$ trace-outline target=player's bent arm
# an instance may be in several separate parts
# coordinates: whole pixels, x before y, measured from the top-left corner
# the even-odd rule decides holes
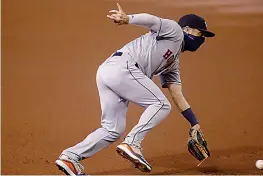
[[[156,16],[145,13],[139,13],[141,14],[136,14],[128,15],[129,19],[129,24],[132,24],[148,28],[154,31],[155,31],[159,30],[160,26],[160,18]]]
[[[190,106],[184,97],[182,91],[182,86],[178,84],[172,83],[171,84],[167,84],[167,88],[168,88],[170,92],[174,103],[184,117],[188,120],[192,127],[193,126],[199,123],[198,122],[197,119],[195,115],[190,107]]]
[[[126,14],[122,9],[118,3],[117,2],[118,10],[112,10],[110,11],[111,15],[107,15],[107,17],[114,21],[114,23],[119,24],[117,25],[129,24],[133,24],[139,26],[145,27],[151,30],[151,31],[158,32],[158,35],[167,38],[174,38],[178,39],[183,37],[183,33],[181,28],[178,23],[173,20],[168,19],[164,19],[150,14],[144,13],[126,15]]]
[[[138,26],[142,26],[150,29],[150,30],[159,33],[157,34],[166,38],[177,38],[175,39],[181,38],[183,37],[183,33],[181,27],[175,21],[168,19],[161,18],[156,16],[145,13],[141,13],[141,14],[128,15],[129,19],[129,24],[133,24]]]
[[[180,112],[182,112],[187,109],[191,107],[189,106],[188,102],[185,99],[182,92],[182,86],[178,84],[174,84],[176,83],[172,84],[168,84],[167,86],[171,94],[173,101]]]
[[[145,13],[135,14],[127,15],[122,9],[118,3],[117,2],[118,10],[112,10],[109,12],[114,14],[108,15],[106,16],[116,23],[120,25],[127,24],[132,24],[145,27],[150,29],[156,31],[160,29],[161,20],[159,17],[155,16]]]

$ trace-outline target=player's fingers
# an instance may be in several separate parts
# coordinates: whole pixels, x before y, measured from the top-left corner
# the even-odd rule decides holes
[[[115,20],[115,18],[111,15],[108,15],[106,16],[112,20]]]
[[[114,14],[110,15],[107,15],[107,17],[114,21],[115,21],[119,23],[120,19],[120,17],[118,15]]]
[[[122,12],[123,14],[123,11],[120,5],[119,4],[118,2],[117,5],[117,6],[119,10],[119,12]]]
[[[114,19],[114,23],[117,25],[120,25],[120,22],[115,20]]]
[[[112,14],[111,17],[115,18],[113,19],[118,19],[119,17],[119,15],[117,14]]]
[[[115,10],[111,10],[108,12],[113,13],[119,13],[119,11]]]

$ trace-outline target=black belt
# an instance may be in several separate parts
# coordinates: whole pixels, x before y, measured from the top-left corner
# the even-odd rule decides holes
[[[117,56],[122,56],[123,52],[115,52],[112,56],[112,57]],[[138,63],[135,63],[135,65],[138,69],[139,67]]]
[[[115,52],[112,56],[112,57],[117,56],[122,56],[123,52]]]

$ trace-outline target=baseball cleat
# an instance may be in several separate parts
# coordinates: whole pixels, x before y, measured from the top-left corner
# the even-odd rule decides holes
[[[57,161],[56,159],[56,165],[58,168],[60,170],[66,174],[67,175],[75,176],[78,175],[87,175],[84,172],[84,168],[79,162],[72,159],[65,155],[61,155]]]
[[[144,159],[140,148],[136,146],[129,145],[125,143],[121,143],[123,144],[118,145],[116,149],[117,153],[124,158],[129,160],[133,165],[134,163],[135,168],[138,168],[140,171],[145,172],[151,172],[152,168],[150,164]]]

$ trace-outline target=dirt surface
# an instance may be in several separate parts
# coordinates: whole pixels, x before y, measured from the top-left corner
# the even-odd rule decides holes
[[[2,0],[2,159],[2,174],[61,174],[55,166],[54,162],[62,150],[79,142],[100,125],[100,106],[95,81],[95,76],[98,66],[113,52],[131,40],[148,31],[134,26],[117,26],[111,23],[106,17],[108,11],[116,8],[116,1],[58,0]],[[262,110],[263,94],[262,72],[263,56],[262,42],[263,38],[263,0],[256,0],[208,0],[195,0],[193,4],[182,0],[175,1],[171,0],[139,0],[133,1],[123,0],[119,2],[127,13],[149,12],[156,15],[177,20],[186,13],[196,13],[203,16],[207,19],[208,27],[216,33],[216,38],[207,40],[206,44],[197,53],[182,53],[180,63],[184,93],[199,119],[211,150],[212,156],[198,168],[196,160],[187,153],[186,142],[188,134],[188,124],[174,108],[167,119],[149,133],[143,142],[144,154],[153,166],[152,174],[263,174],[263,170],[256,170],[255,161],[263,158],[263,114]],[[116,154],[115,149],[120,140],[93,157],[83,161],[87,174],[142,174]],[[135,125],[143,109],[131,104],[128,114],[126,133]],[[167,90],[163,89],[168,97]]]

